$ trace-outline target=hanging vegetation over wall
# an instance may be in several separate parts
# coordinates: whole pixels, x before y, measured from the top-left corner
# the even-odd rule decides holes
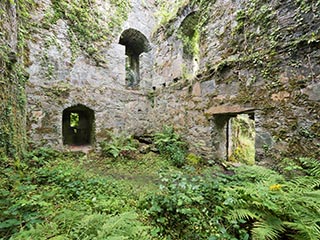
[[[12,157],[18,156],[23,152],[26,143],[25,114],[26,99],[25,92],[25,84],[28,78],[25,70],[25,66],[28,62],[26,40],[29,36],[30,22],[30,17],[29,13],[34,6],[34,0],[23,0],[13,1],[4,1],[0,3],[0,13],[1,17],[0,24],[0,107],[0,154],[8,155]]]
[[[316,90],[316,83],[320,73],[317,64],[319,57],[320,37],[320,29],[318,23],[320,19],[320,1],[302,1],[292,0],[285,4],[257,0],[253,1],[245,1],[240,4],[236,14],[236,22],[226,22],[226,28],[224,32],[214,36],[221,44],[220,60],[206,61],[207,70],[203,73],[202,81],[214,78],[218,84],[235,84],[240,88],[237,92],[237,97],[232,100],[233,104],[249,104],[263,110],[267,120],[263,124],[266,129],[270,129],[275,143],[283,146],[283,141],[287,144],[289,153],[294,155],[303,152],[312,156],[317,156],[319,130],[316,110],[318,106],[316,98],[306,94],[310,88]],[[299,112],[295,106],[303,107],[310,110],[308,123],[302,120]],[[213,24],[216,19],[212,18],[209,24]],[[306,130],[307,134],[300,134]],[[212,36],[207,30],[206,34]]]
[[[104,13],[99,10],[99,6],[96,1],[80,0],[82,1],[52,0],[52,8],[48,8],[44,18],[43,27],[48,29],[60,19],[62,19],[66,21],[69,27],[69,36],[71,43],[72,57],[73,62],[81,48],[85,52],[98,63],[104,61],[103,57],[98,54],[98,46],[102,44],[110,44],[113,38],[121,29],[122,23],[127,19],[130,6],[130,2],[122,0],[111,0],[110,3],[109,10],[113,12],[112,16],[106,12]]]
[[[177,19],[177,18],[181,16],[184,10],[189,9],[199,10],[198,19],[197,23],[193,27],[194,31],[198,33],[201,32],[202,28],[208,19],[210,10],[215,1],[205,0],[176,0],[172,2],[166,1],[156,1],[156,5],[160,9],[155,14],[158,20],[158,27],[154,31],[155,34],[160,31],[165,31],[165,36],[168,37],[172,35],[176,29],[174,28],[176,27],[174,23]],[[167,11],[168,8],[173,9],[172,11]]]

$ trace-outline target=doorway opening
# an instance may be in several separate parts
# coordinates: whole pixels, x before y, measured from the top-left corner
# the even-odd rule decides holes
[[[214,118],[214,142],[215,148],[217,152],[216,155],[221,158],[229,162],[242,163],[252,165],[255,163],[255,127],[254,112],[250,113],[243,113],[235,114],[237,113],[216,115]]]
[[[226,127],[227,140],[226,145],[226,149],[227,155],[226,153],[227,160],[233,162],[238,162],[253,165],[255,161],[255,133],[254,114],[239,114],[232,117],[228,120]]]
[[[66,145],[82,146],[83,145],[90,145],[93,143],[94,135],[94,111],[87,107],[83,105],[77,105],[68,108],[63,111],[63,115],[62,119],[63,123],[63,144]]]

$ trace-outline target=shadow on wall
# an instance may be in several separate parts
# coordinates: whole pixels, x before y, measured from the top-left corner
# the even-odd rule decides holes
[[[89,145],[93,144],[94,140],[94,111],[91,109],[83,105],[78,105],[67,108],[63,112],[62,118],[63,134],[63,145],[73,145],[78,146],[85,145]]]

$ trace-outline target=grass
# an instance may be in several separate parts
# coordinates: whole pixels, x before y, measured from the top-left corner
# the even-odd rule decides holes
[[[170,165],[169,161],[157,154],[152,152],[145,154],[140,154],[135,157],[135,159],[130,159],[120,158],[116,160],[112,158],[101,157],[94,155],[83,156],[81,160],[78,163],[80,167],[85,169],[85,170],[101,177],[107,178],[126,184],[132,188],[133,194],[140,196],[157,190],[159,181],[159,172],[170,169],[174,171],[176,168]]]

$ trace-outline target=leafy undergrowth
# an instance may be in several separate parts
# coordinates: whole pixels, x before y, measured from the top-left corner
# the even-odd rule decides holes
[[[162,157],[158,154],[151,152],[145,154],[137,154],[134,159],[130,158],[118,158],[116,159],[103,157],[103,158],[95,156],[85,156],[81,163],[82,167],[93,174],[98,175],[102,177],[107,177],[131,187],[131,192],[140,198],[153,191],[157,191],[160,182],[159,173],[161,171],[179,171],[176,167],[172,166],[169,161]]]
[[[22,161],[1,158],[0,195],[0,239],[30,239],[34,240],[51,239],[94,239],[99,240],[110,239],[162,239],[166,240],[185,239],[320,239],[320,180],[320,165],[317,160],[302,158],[291,161],[290,167],[285,167],[279,172],[256,166],[243,166],[223,172],[216,167],[200,166],[196,169],[187,165],[181,168],[174,167],[175,163],[151,152],[144,154],[137,154],[134,159],[122,157],[117,159],[76,153],[61,153],[48,149],[38,149],[31,153]]]
[[[103,239],[148,239],[148,227],[142,221],[141,215],[135,210],[139,200],[139,196],[133,188],[134,184],[128,184],[124,181],[116,179],[107,174],[105,177],[88,170],[86,165],[82,164],[85,160],[81,154],[66,154],[68,155],[45,149],[41,149],[30,154],[25,161],[2,159],[1,164],[2,175],[0,179],[1,190],[0,211],[0,238],[7,239]]]
[[[272,170],[257,166],[243,166],[233,169],[233,174],[228,175],[217,172],[206,171],[206,174],[194,175],[184,171],[163,176],[160,191],[150,195],[144,202],[141,207],[145,211],[154,227],[153,231],[159,238],[172,239],[221,239],[225,240],[248,239],[278,239],[315,240],[320,239],[320,162],[314,159],[300,158],[294,167],[286,168],[283,175]]]

